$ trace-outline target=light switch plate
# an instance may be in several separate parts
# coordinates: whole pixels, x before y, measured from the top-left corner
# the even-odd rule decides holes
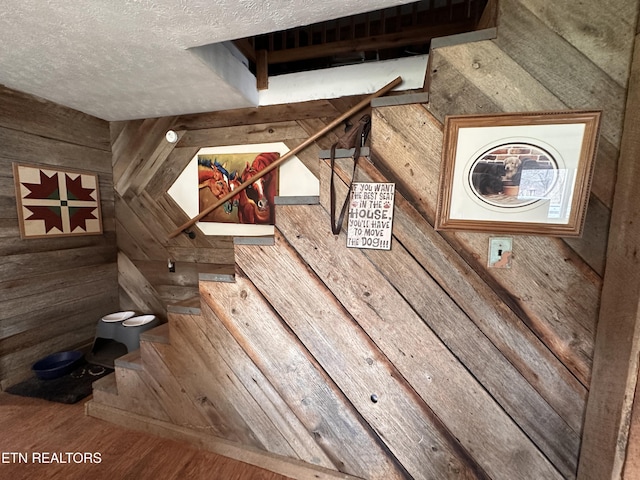
[[[512,237],[490,237],[489,240],[488,265],[489,268],[511,268],[511,265],[513,253],[512,249],[513,243]]]

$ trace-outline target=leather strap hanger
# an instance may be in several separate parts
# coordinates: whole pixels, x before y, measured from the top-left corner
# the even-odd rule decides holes
[[[358,126],[348,131],[346,135],[331,146],[330,155],[331,176],[330,183],[330,215],[332,234],[337,235],[340,233],[350,198],[357,165],[360,155],[361,148],[365,144],[369,134],[371,126],[371,119],[370,115],[363,115],[360,120]],[[353,170],[347,193],[341,208],[338,218],[336,223],[336,196],[334,180],[335,170],[335,151],[339,147],[350,149],[354,148],[353,161]]]

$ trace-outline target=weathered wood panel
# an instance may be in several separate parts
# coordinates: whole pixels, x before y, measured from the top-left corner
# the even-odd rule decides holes
[[[145,191],[154,198],[164,195],[182,172],[189,162],[195,155],[199,148],[197,147],[189,147],[187,148],[174,148],[166,162],[162,165],[161,174],[154,175],[147,185]]]
[[[141,185],[148,183],[153,175],[173,149],[173,144],[163,141],[166,133],[172,124],[174,119],[170,117],[145,121],[138,131],[134,142],[129,143],[122,151],[114,151],[113,165],[114,183],[114,188],[123,197],[132,185],[136,187],[136,193],[139,193]]]
[[[202,317],[170,314],[171,343],[146,347],[150,360],[139,377],[166,408],[177,410],[183,401],[197,414],[174,412],[174,422],[194,421],[208,431],[243,444],[369,478],[575,478],[591,370],[610,217],[626,89],[624,52],[630,53],[628,19],[639,3],[633,0],[598,6],[591,0],[579,13],[547,0],[499,2],[498,37],[494,40],[438,48],[432,55],[428,111],[423,105],[397,105],[373,108],[372,165],[363,161],[357,179],[396,182],[397,192],[393,245],[391,252],[346,250],[344,236],[331,236],[327,211],[327,165],[317,160],[319,149],[327,149],[342,132],[338,128],[298,155],[321,180],[321,206],[280,206],[274,246],[236,246],[236,283],[202,284]],[[487,269],[487,234],[440,233],[433,230],[442,148],[442,123],[446,114],[582,108],[602,109],[605,113],[584,237],[570,240],[515,235],[515,255],[511,270]],[[139,302],[162,309],[170,297],[182,298],[197,284],[189,275],[173,277],[163,269],[168,257],[225,266],[233,261],[230,239],[178,238],[170,242],[162,235],[184,222],[184,215],[165,192],[200,146],[280,141],[294,147],[354,103],[346,99],[195,115],[112,124],[115,181],[125,188],[117,198],[122,262],[127,273],[121,276],[122,305]],[[182,139],[174,149],[158,143],[167,125],[179,131]],[[155,129],[155,140],[141,138]],[[606,51],[620,53],[607,59]]]
[[[295,456],[294,451],[280,432],[274,426],[255,398],[252,397],[215,347],[199,326],[200,317],[181,316],[180,321],[171,323],[171,345],[175,354],[171,357],[170,368],[182,368],[183,385],[190,395],[200,403],[205,414],[214,416],[214,424],[222,434],[223,438],[238,441],[244,444],[261,448],[274,453],[286,456]],[[184,375],[190,371],[202,371],[203,367],[210,371],[209,375],[206,379],[195,375]],[[193,352],[188,356],[183,355],[187,351]]]
[[[581,8],[567,10],[562,3],[549,0],[535,0],[526,2],[526,7],[554,31],[573,45],[596,65],[623,87],[627,85],[629,73],[630,57],[630,47],[634,40],[634,31],[638,13],[638,5],[636,1],[622,0],[607,2],[595,0],[586,1],[581,4]]]
[[[205,329],[218,320],[222,322],[250,358],[265,375],[290,409],[313,437],[332,467],[365,478],[403,478],[402,473],[387,459],[377,443],[375,435],[362,420],[357,412],[337,389],[328,387],[329,380],[321,368],[300,345],[298,340],[280,320],[258,291],[246,277],[236,275],[237,283],[203,285],[202,292],[208,305],[216,315],[212,317],[205,313]],[[357,436],[350,433],[351,441],[343,442],[346,432],[358,432]],[[222,305],[219,298],[229,299]]]
[[[170,419],[164,407],[155,393],[144,381],[141,375],[144,375],[139,362],[125,362],[129,365],[124,366],[125,360],[129,354],[116,360],[115,372],[118,394],[118,401],[122,402],[120,406],[123,409],[134,413],[146,415],[151,418],[167,421]]]
[[[295,139],[304,137],[304,133],[296,121],[289,121],[287,122],[277,122],[236,127],[223,127],[211,129],[206,129],[186,132],[179,143],[179,147],[240,145],[245,144],[279,142],[288,139]]]
[[[207,420],[195,406],[177,378],[171,372],[165,362],[165,358],[162,354],[163,350],[171,347],[164,344],[141,341],[141,348],[144,368],[141,376],[159,399],[172,423],[182,426],[187,426],[195,429],[206,428]]]
[[[0,383],[4,387],[28,374],[34,361],[48,354],[88,344],[94,339],[96,322],[104,315],[118,309],[115,233],[115,216],[108,123],[104,121],[32,96],[0,86],[0,142],[3,146],[0,156],[0,199],[2,223],[0,227],[0,255],[3,259],[0,275],[0,300],[2,307],[0,317]],[[12,162],[85,170],[98,174],[104,234],[100,235],[35,239],[21,239],[18,224],[12,168]]]
[[[2,98],[2,107],[0,111],[0,123],[3,127],[43,137],[56,139],[66,143],[81,145],[110,152],[110,145],[108,129],[104,121],[78,111],[63,107],[37,97],[13,90],[0,84],[0,98]]]
[[[241,384],[260,406],[262,411],[268,416],[274,430],[277,434],[267,434],[267,438],[272,435],[276,438],[282,436],[290,446],[291,456],[310,463],[334,469],[340,466],[333,463],[315,440],[316,432],[308,431],[283,400],[270,382],[220,321],[205,302],[203,308],[203,321],[197,321],[198,325],[205,337],[219,354],[229,368],[234,373]],[[248,421],[253,424],[253,419],[249,417]]]
[[[182,115],[175,121],[175,128],[181,130],[201,130],[214,128],[267,123],[284,119],[293,119],[300,120],[327,117],[335,118],[341,113],[331,101],[325,100],[312,101],[294,104],[286,104],[253,108],[247,108],[189,115]]]
[[[162,301],[160,294],[156,291],[154,287],[136,267],[134,263],[123,253],[118,253],[118,259],[119,285],[126,293],[130,299],[135,304],[136,310],[157,315],[161,318],[166,319],[166,306]]]
[[[0,131],[0,141],[4,147],[0,152],[0,171],[4,177],[12,177],[12,162],[74,168],[94,172],[100,178],[104,175],[107,179],[111,178],[110,153],[106,151],[31,134],[2,127]]]
[[[447,240],[521,318],[570,369],[584,384],[588,386],[599,295],[599,277],[585,270],[580,259],[556,239],[520,235],[515,242],[517,261],[510,270],[485,269],[489,235],[459,232],[443,235]],[[426,110],[419,105],[402,107],[385,107],[374,111],[374,127],[378,133],[372,140],[372,148],[383,170],[394,172],[394,178],[402,192],[432,225],[435,213],[442,143],[442,136],[428,135],[429,140],[421,140],[427,124],[432,123]],[[423,144],[423,149],[417,150],[408,146]]]
[[[640,356],[640,314],[639,309],[640,291],[638,251],[640,247],[640,213],[638,209],[639,194],[635,181],[640,173],[639,165],[637,160],[640,153],[640,138],[637,133],[640,123],[640,89],[637,82],[640,77],[640,36],[637,36],[629,91],[624,133],[622,140],[619,174],[616,184],[607,263],[602,294],[600,316],[597,328],[592,385],[587,408],[583,449],[580,459],[579,478],[587,480],[620,478],[625,465],[625,459],[634,449],[629,450],[629,424],[633,410],[633,402],[639,402],[638,396],[634,397],[638,382],[638,364]]]
[[[396,192],[393,240],[393,256],[384,251],[364,251],[366,256],[376,268],[461,362],[565,476],[571,476],[576,469],[586,391],[566,369],[526,327],[520,320],[507,310],[491,289],[464,265],[454,251],[412,207]],[[387,181],[368,163],[359,170],[359,181]],[[328,193],[321,196],[323,206],[328,209]],[[339,196],[346,194],[346,186],[340,183]],[[324,184],[328,185],[329,168],[325,168]],[[510,329],[503,328],[508,321]],[[437,312],[433,312],[437,301]]]
[[[501,111],[516,111],[561,110],[567,107],[541,84],[535,81],[529,72],[519,66],[517,62],[496,45],[492,39],[478,42],[468,43],[436,49],[436,55],[455,67],[464,78],[469,79],[472,83],[482,94],[491,99]],[[439,62],[434,61],[432,67],[440,72]],[[437,90],[437,84],[432,87]],[[524,89],[526,85],[526,95]]]
[[[483,398],[483,390],[469,385],[475,382],[458,368],[458,362],[451,359],[437,338],[396,293],[397,286],[384,288],[388,280],[379,277],[380,266],[366,262],[359,252],[335,245],[335,239],[325,234],[313,234],[312,230],[321,230],[313,226],[327,224],[328,216],[326,212],[318,217],[319,209],[311,208],[304,212],[286,207],[288,211],[279,227],[303,257],[326,284],[331,280],[333,292],[394,365],[468,451],[474,451],[474,458],[489,475],[508,475],[499,458],[521,441],[519,429],[510,427],[499,410],[494,410],[488,398]],[[452,304],[449,310],[446,306],[446,295],[428,291],[428,284],[422,284],[424,299],[429,298],[429,323],[443,322],[445,316],[455,323],[455,317],[459,312]],[[460,410],[466,412],[465,418],[456,419],[447,398],[457,398]],[[541,467],[532,465],[514,465],[510,475],[517,477],[517,469],[533,472]],[[481,438],[492,445],[493,454],[479,449],[475,443]],[[551,470],[543,466],[537,476],[546,478]],[[399,262],[403,269],[400,275],[408,273],[409,262]],[[490,439],[490,431],[499,431],[499,438]],[[517,450],[532,450],[522,444]],[[485,453],[496,457],[483,459]],[[238,262],[242,267],[242,260],[237,252]],[[313,222],[303,221],[304,217],[311,218]],[[463,396],[456,388],[467,392]],[[336,271],[349,273],[338,275]],[[448,382],[439,383],[446,377]],[[501,448],[505,449],[502,454],[498,453]],[[421,372],[428,365],[427,372]]]
[[[637,382],[634,396],[634,400],[630,419],[628,445],[625,461],[622,473],[623,480],[630,480],[640,476],[640,382]],[[640,374],[635,377],[640,379]]]
[[[571,109],[603,109],[602,135],[615,145],[619,146],[621,136],[625,97],[625,88],[616,82],[607,71],[594,64],[578,47],[552,31],[548,26],[532,13],[526,1],[514,0],[504,0],[500,2],[499,34],[495,41],[498,47],[520,65],[538,82]],[[614,24],[611,28],[627,30],[623,35],[630,41],[616,45],[627,53],[617,61],[625,61],[628,66],[633,44],[633,36],[629,37],[627,33],[633,31],[633,26],[626,22]],[[591,9],[586,14],[592,20],[582,24],[594,28],[591,22],[597,22],[597,10]],[[569,15],[562,22],[566,25],[573,23],[573,15]],[[618,8],[610,4],[606,9],[611,11]],[[637,2],[628,0],[622,3],[629,5]]]
[[[371,336],[359,326],[318,278],[308,274],[304,263],[283,237],[278,235],[275,247],[237,247],[236,256],[239,267],[249,274],[252,281],[277,312],[288,321],[295,334],[365,419],[378,432],[386,446],[414,478],[429,478],[439,474],[449,478],[467,478],[484,477],[480,467],[462,451],[457,452],[456,444],[435,415],[427,405],[413,397],[411,388],[388,360],[377,344],[380,335]],[[434,380],[440,372],[437,367],[432,367]],[[372,402],[371,395],[377,395],[378,401]],[[425,341],[423,348],[434,346]],[[279,287],[286,282],[287,291]],[[427,369],[427,382],[430,373]]]
[[[104,279],[95,277],[85,280],[84,284],[69,285],[59,288],[54,288],[32,299],[29,306],[28,314],[25,315],[24,296],[16,298],[3,302],[3,310],[0,318],[3,324],[1,329],[3,333],[0,337],[9,341],[8,337],[16,335],[35,328],[40,324],[42,328],[48,328],[48,323],[54,323],[62,320],[59,312],[71,310],[70,319],[76,316],[84,320],[85,324],[91,324],[95,325],[101,316],[92,316],[94,301],[98,305],[100,310],[113,309],[115,297],[113,289],[105,295],[104,282],[116,280],[112,267]],[[48,313],[51,304],[56,304],[58,309],[55,313]],[[83,291],[83,296],[79,299],[77,291]],[[79,309],[77,313],[73,313],[74,305]],[[31,332],[32,335],[44,335],[37,332]],[[47,325],[42,325],[46,321]]]
[[[68,250],[62,249],[58,250],[16,254],[8,256],[0,267],[0,275],[4,278],[21,279],[45,273],[57,272],[63,275],[72,275],[74,268],[79,268],[91,265],[99,265],[105,263],[114,263],[116,256],[112,245],[100,245],[89,246]]]

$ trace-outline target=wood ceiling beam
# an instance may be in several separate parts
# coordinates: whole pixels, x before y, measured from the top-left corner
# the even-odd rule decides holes
[[[242,39],[234,40],[233,43],[247,59],[255,63],[256,61],[256,52],[253,45],[247,37]]]
[[[451,35],[471,31],[475,25],[472,19],[452,24],[413,29],[402,32],[382,35],[366,38],[328,43],[297,48],[271,51],[268,54],[268,64],[276,64],[304,60],[314,58],[322,58],[344,53],[367,51],[373,51],[400,47],[429,42],[433,38]]]

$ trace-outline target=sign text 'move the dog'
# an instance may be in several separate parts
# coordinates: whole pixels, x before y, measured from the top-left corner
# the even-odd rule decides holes
[[[394,183],[353,183],[350,203],[347,234],[347,247],[390,250],[391,246],[391,240],[395,187]]]

